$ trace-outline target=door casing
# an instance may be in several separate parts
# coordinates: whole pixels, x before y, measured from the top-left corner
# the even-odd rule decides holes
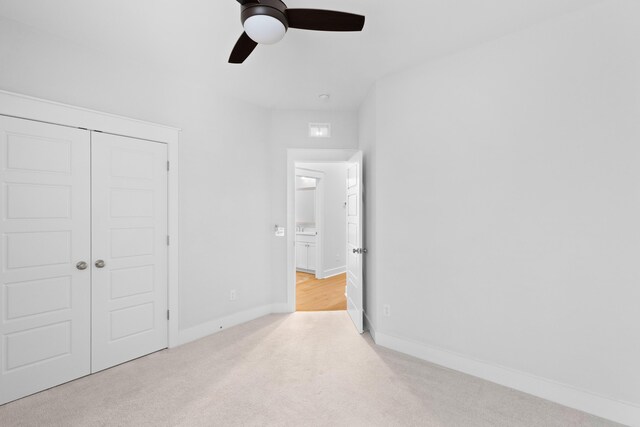
[[[287,302],[280,308],[274,306],[274,311],[294,313],[296,309],[296,280],[295,245],[295,189],[296,163],[328,163],[347,162],[361,150],[349,149],[287,149],[287,228],[285,236],[287,243]]]

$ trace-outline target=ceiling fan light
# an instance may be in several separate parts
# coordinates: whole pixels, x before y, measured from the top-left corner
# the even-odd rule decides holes
[[[244,28],[248,36],[257,43],[262,44],[273,44],[279,42],[283,38],[286,33],[286,29],[283,23],[273,17],[266,15],[254,15],[246,19],[244,23]]]

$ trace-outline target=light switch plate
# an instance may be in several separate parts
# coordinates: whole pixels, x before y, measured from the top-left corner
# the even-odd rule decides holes
[[[285,235],[285,227],[276,227],[275,234],[276,237],[284,237]]]

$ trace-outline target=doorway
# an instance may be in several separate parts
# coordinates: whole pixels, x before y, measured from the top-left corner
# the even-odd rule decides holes
[[[364,289],[363,276],[364,256],[367,250],[362,247],[363,239],[363,218],[362,151],[349,149],[289,149],[287,155],[287,228],[292,231],[287,234],[287,286],[288,292],[287,311],[294,312],[298,310],[329,310],[343,309],[346,303],[346,310],[358,332],[362,334],[364,310],[363,303]],[[322,175],[315,181],[316,197],[306,197],[316,202],[313,211],[320,212],[311,222],[297,221],[296,216],[297,183],[300,177],[314,178],[309,172],[322,172],[331,165],[340,168],[342,172],[339,211],[342,222],[341,231],[337,238],[330,234],[327,227],[328,212],[336,213],[335,209],[323,209],[322,206],[329,204],[336,206],[334,202],[329,202],[325,191],[320,191],[322,187],[326,188],[329,180],[327,176],[322,180]],[[302,301],[310,295],[324,303],[324,309],[316,306],[298,307],[298,298]],[[315,242],[301,242],[301,237],[305,234],[315,235]],[[337,252],[330,240],[337,241],[340,248]],[[306,261],[307,268],[299,268],[302,261]],[[323,292],[329,288],[334,292]],[[331,295],[336,296],[333,303]]]
[[[296,163],[295,194],[295,231],[296,311],[335,311],[347,309],[345,292],[346,282],[346,193],[347,166],[343,161],[334,163]]]

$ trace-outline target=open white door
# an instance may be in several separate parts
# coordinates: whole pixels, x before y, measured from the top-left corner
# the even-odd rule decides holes
[[[362,204],[363,200],[362,189],[362,153],[360,152],[351,158],[347,166],[347,262],[347,283],[346,288],[347,310],[357,330],[363,334],[363,258],[366,252],[363,247],[363,225]]]

